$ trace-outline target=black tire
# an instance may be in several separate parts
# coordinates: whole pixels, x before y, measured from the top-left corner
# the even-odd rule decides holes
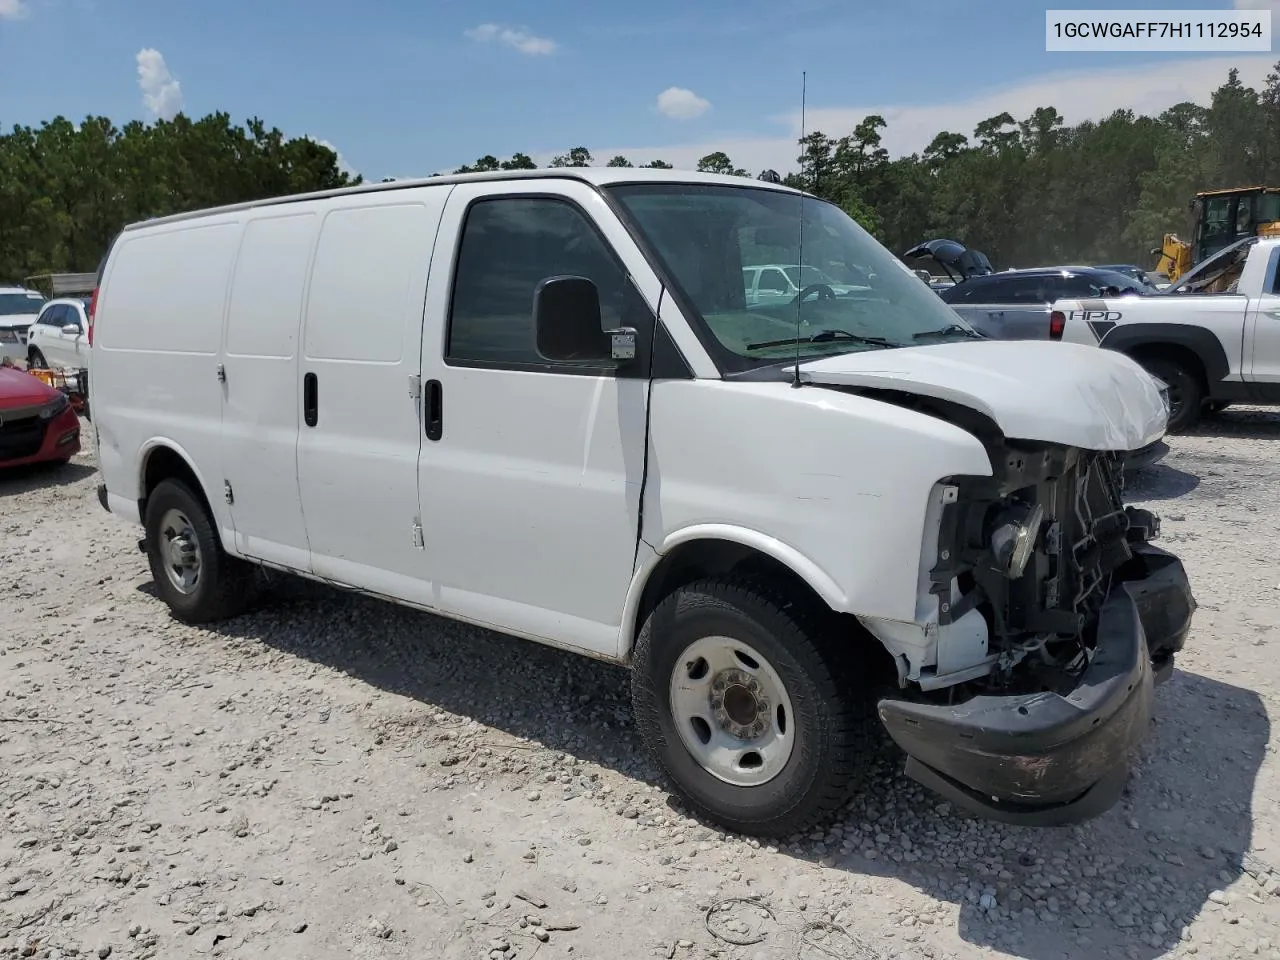
[[[30,348],[28,358],[28,367],[34,369],[48,369],[48,363],[41,351],[37,348]]]
[[[1204,407],[1204,412],[1211,415],[1215,415],[1232,406],[1232,401],[1216,400],[1210,400],[1205,402]]]
[[[200,498],[183,482],[170,479],[158,484],[148,499],[144,524],[148,559],[159,596],[169,607],[176,619],[189,624],[198,624],[226,619],[244,612],[257,597],[258,578],[254,566],[225,554],[208,511]],[[162,525],[167,514],[175,509],[188,518],[200,558],[199,578],[190,592],[184,592],[173,583],[166,568],[163,546],[165,539]]]
[[[633,711],[650,755],[698,815],[738,833],[776,838],[801,832],[841,808],[867,767],[870,751],[876,741],[868,727],[875,714],[869,686],[852,668],[858,637],[834,629],[831,615],[811,604],[795,602],[784,589],[766,580],[729,577],[698,581],[675,591],[658,605],[644,623],[635,646],[632,669]],[[736,786],[710,773],[684,745],[672,710],[670,684],[673,670],[691,644],[704,637],[726,637],[746,643],[766,659],[784,685],[793,710],[791,727],[794,743],[786,763],[772,779],[755,786]]]
[[[1171,410],[1167,429],[1168,433],[1180,433],[1192,428],[1199,422],[1205,397],[1205,390],[1199,377],[1176,360],[1160,357],[1142,359],[1142,366],[1152,375],[1164,381],[1168,386]]]

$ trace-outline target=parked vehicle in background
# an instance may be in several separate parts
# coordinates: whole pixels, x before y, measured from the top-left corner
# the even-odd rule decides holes
[[[0,467],[13,467],[45,462],[67,462],[80,450],[80,423],[67,395],[25,372],[11,366],[0,366]]]
[[[1192,428],[1204,414],[1235,402],[1280,405],[1280,238],[1246,236],[1196,266],[1162,294],[1152,297],[1064,298],[1053,305],[1053,323],[1061,341],[1099,346],[1129,355],[1169,386],[1171,432]]]
[[[1164,234],[1160,248],[1151,252],[1159,257],[1156,268],[1176,283],[1198,263],[1243,238],[1257,236],[1275,236],[1280,233],[1280,188],[1254,185],[1201,191],[1190,201],[1186,235],[1191,239],[1184,241],[1176,234]]]
[[[995,272],[985,254],[966,248],[957,241],[941,239],[918,245],[903,256],[912,259],[933,259],[956,280],[952,286],[938,291],[940,297],[979,332],[995,339],[1052,339],[1050,304],[1061,297],[1142,294],[1154,292],[1144,282],[1124,274],[1088,267],[1046,267],[1013,269]]]
[[[907,773],[971,812],[1028,825],[1074,822],[1106,810],[1123,794],[1131,750],[1146,737],[1154,683],[1169,675],[1196,606],[1179,560],[1151,544],[1159,523],[1150,512],[1123,506],[1121,458],[1161,436],[1167,415],[1156,383],[1128,358],[1079,346],[983,340],[838,206],[768,182],[668,170],[591,167],[476,174],[368,185],[149,220],[129,227],[112,244],[93,303],[91,400],[98,429],[102,505],[141,528],[157,591],[177,618],[197,623],[234,615],[250,600],[258,566],[283,569],[630,667],[637,725],[655,759],[696,811],[739,832],[789,836],[837,810],[871,769],[876,716],[908,756]],[[783,305],[749,303],[741,267],[801,263],[803,253],[830,277],[865,276],[869,292],[837,297],[814,285]]]
[[[1052,339],[1051,303],[1066,296],[1093,297],[1108,295],[1135,295],[1147,292],[1137,281],[1123,275],[1089,268],[1040,268],[1007,271],[966,280],[938,293],[941,299],[978,330],[988,336],[998,339]]]
[[[25,361],[27,357],[26,347],[29,328],[39,313],[46,299],[42,293],[19,286],[11,285],[0,285],[0,359],[20,360]]]
[[[50,367],[76,370],[88,367],[90,354],[87,336],[87,307],[90,300],[86,298],[66,298],[47,301],[28,332],[27,349],[27,363],[33,367]]]
[[[747,305],[752,306],[782,305],[792,303],[803,294],[807,296],[844,296],[871,290],[864,284],[841,283],[813,265],[760,264],[744,267],[742,271]]]

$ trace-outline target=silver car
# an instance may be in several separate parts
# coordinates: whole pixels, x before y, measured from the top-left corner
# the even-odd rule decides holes
[[[951,240],[936,240],[914,247],[903,256],[909,259],[932,258],[957,281],[937,294],[974,328],[994,339],[1050,339],[1050,317],[1052,304],[1059,299],[1154,294],[1147,284],[1124,274],[1092,267],[1042,267],[995,272],[986,256]]]

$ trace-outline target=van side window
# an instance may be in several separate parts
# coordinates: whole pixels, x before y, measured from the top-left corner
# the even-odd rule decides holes
[[[591,279],[599,290],[603,328],[620,327],[628,285],[624,269],[585,216],[569,202],[548,198],[501,198],[477,201],[468,211],[463,228],[454,282],[446,355],[449,360],[547,365],[536,351],[533,318],[534,291],[542,279],[573,274]]]

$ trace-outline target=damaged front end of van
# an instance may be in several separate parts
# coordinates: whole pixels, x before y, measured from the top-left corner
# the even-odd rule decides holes
[[[934,486],[923,538],[915,624],[862,618],[898,662],[899,688],[878,700],[879,718],[907,757],[905,773],[959,806],[989,819],[1031,826],[1061,825],[1090,819],[1114,805],[1126,785],[1132,751],[1148,734],[1155,685],[1167,679],[1188,634],[1196,603],[1181,561],[1153,544],[1161,530],[1155,513],[1124,504],[1124,453],[1162,430],[1163,406],[1157,385],[1140,373],[1102,366],[1043,375],[1044,391],[1070,393],[1081,401],[1073,408],[1032,405],[1021,414],[1000,395],[999,384],[953,375],[970,346],[956,345],[931,359],[861,355],[807,364],[801,374],[817,385],[854,392],[956,423],[982,441],[993,467],[990,476],[949,476]],[[988,345],[985,352],[1033,349],[1027,345]]]
[[[907,774],[958,804],[988,817],[1028,825],[1054,825],[1088,819],[1115,804],[1126,782],[1131,751],[1148,733],[1153,685],[1167,679],[1186,638],[1196,604],[1180,560],[1151,543],[1159,536],[1159,520],[1152,512],[1122,505],[1122,463],[1114,454],[1047,445],[1006,444],[1000,452],[994,477],[956,478],[941,487],[938,537],[928,576],[939,638],[969,618],[980,618],[986,646],[969,670],[979,676],[943,688],[881,699],[878,712],[892,738],[907,753]]]

